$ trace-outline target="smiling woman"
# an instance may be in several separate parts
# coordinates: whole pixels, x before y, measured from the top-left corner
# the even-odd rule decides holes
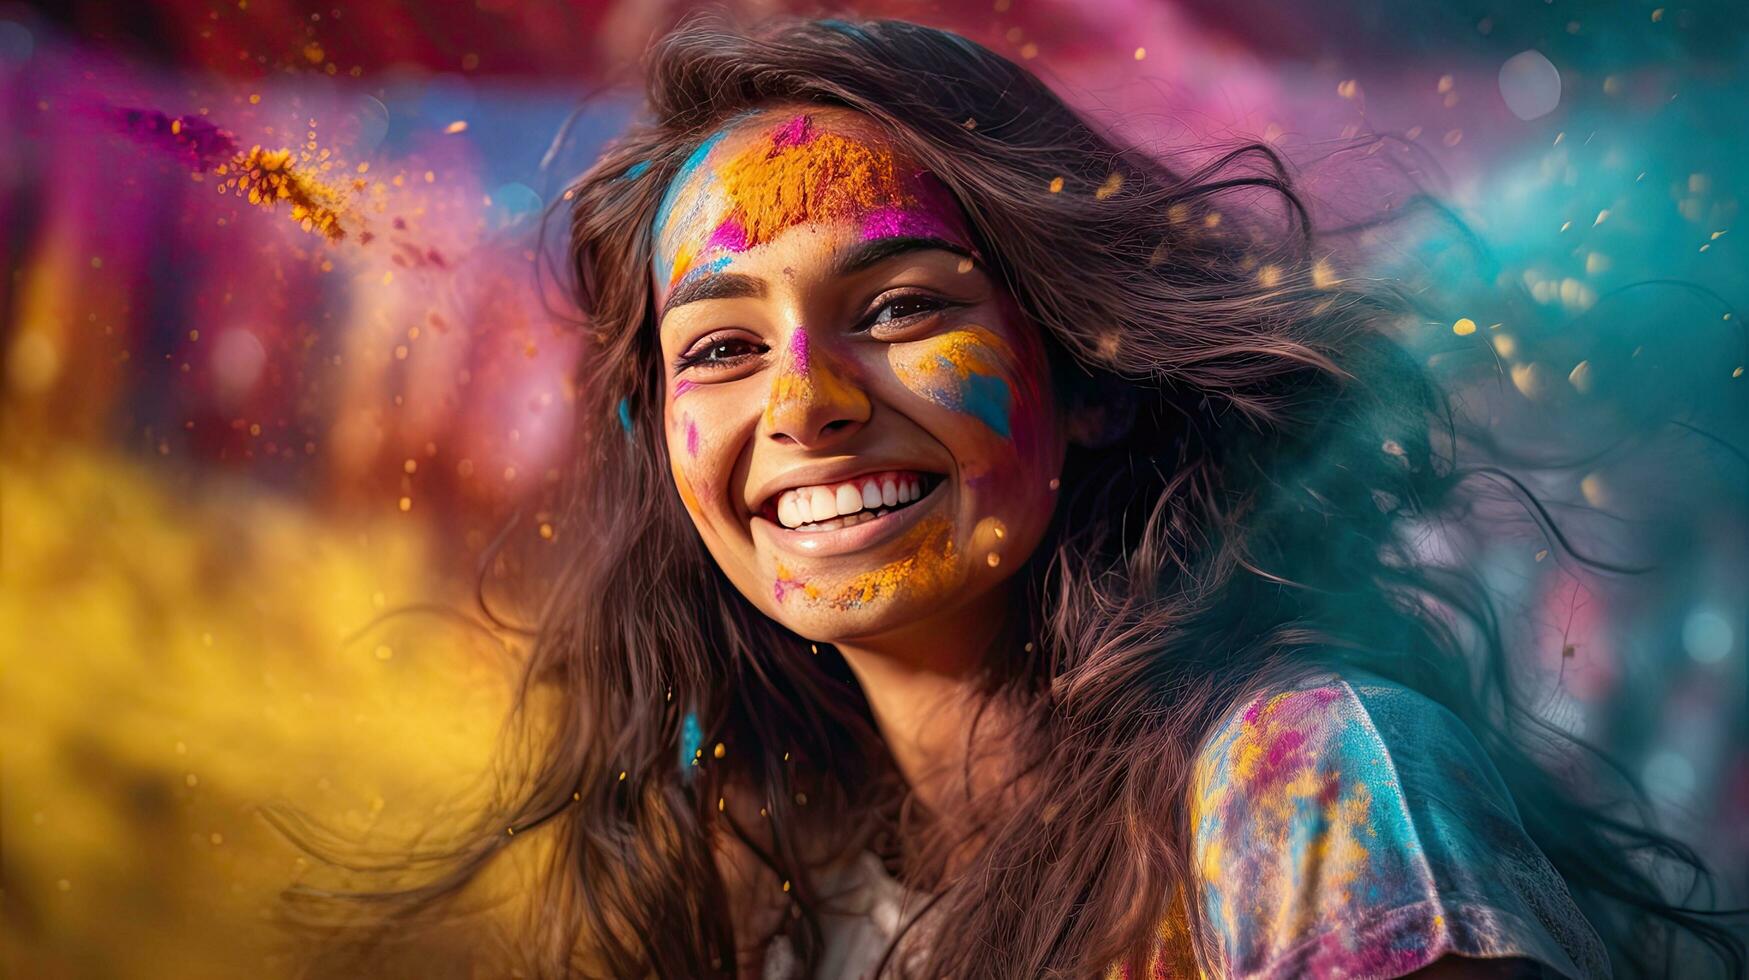
[[[1101,134],[1022,68],[952,34],[902,23],[778,22],[750,34],[698,20],[660,42],[649,66],[649,118],[635,125],[567,194],[579,302],[597,343],[581,367],[575,549],[547,602],[526,678],[534,762],[447,875],[389,903],[398,912],[450,898],[507,846],[544,833],[542,902],[525,951],[539,974],[689,977],[1348,976],[1654,973],[1674,968],[1698,936],[1728,969],[1742,963],[1733,937],[1661,893],[1655,857],[1695,864],[1686,849],[1574,794],[1609,782],[1588,756],[1518,742],[1526,715],[1506,683],[1484,589],[1460,570],[1425,568],[1408,528],[1460,510],[1464,488],[1439,394],[1380,328],[1403,312],[1391,297],[1320,274],[1305,216],[1274,153],[1251,145],[1188,174]],[[1233,188],[1273,195],[1287,228],[1222,196]]]
[[[654,290],[667,380],[665,431],[676,486],[718,567],[765,615],[812,639],[838,644],[855,670],[860,659],[845,641],[889,661],[899,649],[928,650],[927,637],[967,633],[968,613],[990,628],[1002,624],[1001,553],[1031,553],[1049,524],[1064,447],[1053,400],[1037,381],[1050,371],[1034,332],[984,269],[958,206],[930,173],[855,112],[820,106],[780,108],[739,118],[707,138],[674,179],[656,217]],[[943,599],[954,595],[985,598],[975,611]],[[978,527],[1002,530],[1003,540],[972,541]]]

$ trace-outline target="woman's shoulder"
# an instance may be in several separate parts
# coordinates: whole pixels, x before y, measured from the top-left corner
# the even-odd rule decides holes
[[[1281,783],[1290,769],[1347,770],[1354,776],[1391,776],[1390,755],[1410,742],[1429,748],[1443,745],[1446,751],[1462,751],[1486,758],[1469,729],[1441,703],[1403,684],[1352,667],[1326,670],[1277,682],[1240,700],[1214,728],[1197,757],[1196,773],[1198,789],[1220,790],[1238,776],[1248,785]],[[1490,766],[1485,768],[1499,794],[1506,792]]]
[[[1529,958],[1571,977],[1608,973],[1596,935],[1573,905],[1563,880],[1525,833],[1509,790],[1472,732],[1444,705],[1403,685],[1362,671],[1339,669],[1268,687],[1236,705],[1205,743],[1196,761],[1190,806],[1200,910],[1212,948],[1226,976],[1281,976],[1317,973],[1399,976],[1449,955]]]

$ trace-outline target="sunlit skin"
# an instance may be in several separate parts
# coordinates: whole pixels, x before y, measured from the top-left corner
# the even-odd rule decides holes
[[[965,678],[1003,627],[1013,576],[1042,538],[1054,506],[1065,444],[1040,338],[977,257],[958,206],[935,181],[886,142],[872,123],[847,111],[814,109],[769,112],[737,122],[682,174],[656,228],[655,284],[667,377],[666,434],[676,487],[705,544],[729,580],[761,611],[805,639],[837,645],[858,676],[895,755],[916,784],[934,754],[952,756]],[[791,529],[773,517],[779,491],[893,471],[918,473],[925,497],[907,506],[866,508],[883,516],[840,530]],[[750,197],[784,206],[781,222],[745,203]],[[861,183],[842,194],[827,186],[833,178]],[[828,156],[822,162],[800,159],[811,145]]]

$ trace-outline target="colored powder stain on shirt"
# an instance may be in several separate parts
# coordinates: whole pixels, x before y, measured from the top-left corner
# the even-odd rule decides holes
[[[1201,917],[1211,939],[1209,974],[1240,977],[1395,976],[1421,968],[1446,955],[1531,958],[1571,977],[1608,973],[1600,945],[1547,860],[1525,835],[1505,785],[1467,728],[1442,707],[1407,688],[1356,672],[1356,681],[1329,674],[1292,690],[1265,693],[1234,713],[1199,753],[1190,803]]]
[[[901,546],[910,546],[910,554],[854,578],[832,595],[833,604],[842,609],[864,606],[902,594],[940,593],[954,585],[953,575],[956,552],[951,535],[952,524],[945,518],[931,517],[907,532]]]

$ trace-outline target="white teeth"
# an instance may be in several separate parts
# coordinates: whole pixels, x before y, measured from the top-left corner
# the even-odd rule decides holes
[[[790,489],[779,493],[775,505],[777,521],[787,528],[817,531],[847,527],[876,518],[876,511],[919,500],[922,496],[922,478],[895,474],[830,485],[820,485]]]
[[[824,487],[814,487],[805,491],[809,504],[810,520],[816,522],[827,520],[837,515],[835,494],[831,490]]]
[[[863,508],[862,496],[852,484],[842,484],[835,490],[835,500],[836,510],[839,515],[848,515],[859,511]]]

